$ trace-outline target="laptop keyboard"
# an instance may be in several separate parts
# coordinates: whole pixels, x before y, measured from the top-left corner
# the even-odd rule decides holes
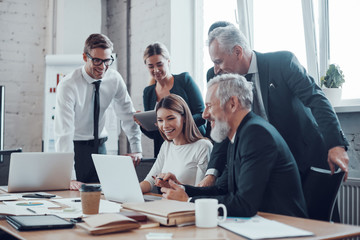
[[[163,198],[161,196],[147,195],[143,195],[145,202],[153,201],[157,200],[161,200]]]

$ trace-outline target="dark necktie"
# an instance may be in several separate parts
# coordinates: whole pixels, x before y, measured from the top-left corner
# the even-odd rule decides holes
[[[99,128],[99,120],[100,106],[100,102],[99,91],[101,80],[91,83],[94,84],[95,88],[94,103],[94,146],[97,152],[99,145],[99,132],[98,134]]]
[[[235,189],[234,184],[235,180],[234,175],[234,163],[235,153],[234,155],[235,148],[235,144],[233,143],[229,143],[229,148],[228,154],[229,152],[228,159],[228,189],[230,193],[235,192],[234,187]]]
[[[253,81],[252,80],[253,74],[249,73],[251,74],[246,74],[245,77],[248,82],[252,82],[253,84],[253,96],[252,111],[258,115],[262,116],[261,115],[261,112],[259,103],[257,94],[255,82]]]
[[[252,78],[253,74],[249,73],[251,74],[246,74],[245,77],[248,82],[252,82]]]

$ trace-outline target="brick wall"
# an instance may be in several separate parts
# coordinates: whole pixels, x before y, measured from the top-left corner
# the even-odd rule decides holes
[[[350,145],[348,150],[348,154],[350,159],[349,168],[349,177],[360,178],[360,124],[359,126],[360,120],[360,112],[344,112],[342,113],[337,113],[340,123],[347,139]]]
[[[127,46],[126,28],[127,10],[127,2],[123,1],[107,1],[107,19],[106,24],[109,38],[114,42],[114,51],[118,56],[118,70],[128,84],[134,106],[136,110],[143,111],[143,99],[142,101],[143,90],[148,84],[150,77],[142,57],[146,46],[155,41],[160,41],[169,47],[170,41],[170,1],[166,0],[156,0],[152,1],[144,0],[131,0],[130,9],[130,37],[129,35],[130,42]],[[143,155],[146,157],[153,157],[153,142],[144,135],[142,137]],[[129,75],[127,72],[127,62],[130,62]],[[126,151],[121,143],[120,148],[121,152]]]
[[[44,57],[47,51],[46,46],[48,0],[27,1],[23,0],[1,0],[0,6],[0,84],[5,86],[5,126],[4,149],[22,147],[24,151],[41,151],[41,146],[43,115],[44,75]]]

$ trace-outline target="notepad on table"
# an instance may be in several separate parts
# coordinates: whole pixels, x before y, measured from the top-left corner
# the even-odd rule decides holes
[[[311,236],[315,235],[311,232],[307,231],[284,224],[277,221],[266,219],[257,215],[251,218],[229,218],[224,222],[218,225],[228,230],[237,234],[245,237],[249,239],[257,239],[280,238],[292,237]]]

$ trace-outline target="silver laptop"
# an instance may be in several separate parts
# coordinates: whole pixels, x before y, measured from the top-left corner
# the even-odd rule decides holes
[[[9,177],[8,182],[8,186],[3,186],[0,188],[8,192],[24,192],[29,191],[52,190],[60,190],[69,189],[74,159],[74,153],[56,153],[34,152],[27,152],[23,153],[12,153],[10,157]]]
[[[148,195],[143,195],[140,186],[131,157],[127,156],[112,155],[92,154],[93,161],[96,169],[105,198],[112,201],[124,203],[125,202],[144,202],[144,197],[146,201],[147,200],[154,200],[161,199],[161,197]]]

